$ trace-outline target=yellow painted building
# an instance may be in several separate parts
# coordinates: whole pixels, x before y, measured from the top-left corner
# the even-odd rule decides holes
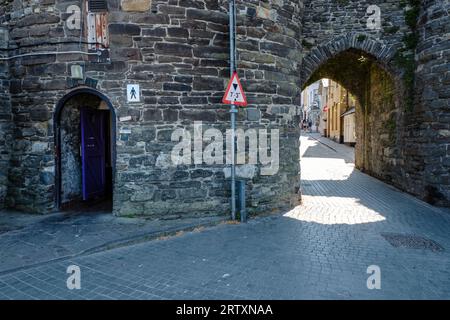
[[[327,100],[325,104],[324,109],[327,113],[326,119],[327,137],[337,142],[342,143],[344,142],[344,119],[342,116],[345,112],[352,108],[356,106],[356,101],[352,95],[343,87],[334,81],[330,80],[327,88],[328,92],[326,96],[327,96]]]
[[[356,137],[355,131],[356,125],[355,119],[356,99],[342,86],[338,83],[330,79],[321,79],[305,89],[302,93],[301,101],[303,114],[301,118],[307,121],[314,120],[317,127],[317,131],[323,136],[327,137],[339,143],[345,143],[354,144]],[[318,104],[317,116],[315,117],[311,106],[313,102]]]

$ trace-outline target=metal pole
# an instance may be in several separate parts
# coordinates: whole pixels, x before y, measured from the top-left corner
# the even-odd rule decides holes
[[[231,114],[231,153],[231,216],[232,220],[236,220],[236,191],[235,178],[236,174],[235,161],[235,139],[236,119],[237,107],[232,103],[230,112]],[[229,18],[230,40],[230,71],[231,77],[236,69],[235,60],[236,56],[235,55],[235,16],[235,0],[229,0]]]

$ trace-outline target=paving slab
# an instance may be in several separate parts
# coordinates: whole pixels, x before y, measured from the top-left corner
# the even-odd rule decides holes
[[[184,230],[189,230],[197,227],[214,225],[228,218],[223,216],[213,216],[168,220],[154,219],[117,217],[108,212],[74,212],[58,213],[45,216],[41,215],[34,215],[11,211],[0,211],[0,274],[12,270],[24,268],[57,259],[63,259],[130,244],[151,239]]]

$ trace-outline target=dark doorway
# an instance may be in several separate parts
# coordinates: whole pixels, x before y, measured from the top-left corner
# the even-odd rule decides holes
[[[114,180],[115,128],[115,118],[114,111],[108,102],[98,95],[87,92],[81,92],[71,96],[63,101],[55,113],[56,169],[56,201],[57,209],[67,211],[111,212]]]
[[[82,107],[80,112],[81,124],[81,151],[82,173],[82,188],[83,200],[86,201],[106,197],[112,183],[109,178],[107,172],[111,170],[110,157],[111,151],[107,142],[110,140],[110,132],[109,127],[110,111],[98,110],[87,107]]]

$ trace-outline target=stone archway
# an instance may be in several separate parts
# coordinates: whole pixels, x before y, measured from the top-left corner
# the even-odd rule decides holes
[[[328,42],[312,49],[308,55],[304,57],[301,75],[302,88],[322,78],[328,78],[340,83],[358,99],[356,114],[357,127],[356,132],[357,140],[355,152],[355,161],[356,167],[380,179],[401,187],[404,180],[404,162],[402,146],[403,132],[403,116],[401,99],[403,90],[400,74],[391,62],[397,51],[395,47],[389,47],[369,37],[355,34],[349,34]]]
[[[81,154],[81,125],[80,112],[81,108],[85,108],[104,112],[106,137],[105,142],[105,147],[108,151],[105,154],[106,167],[105,174],[108,181],[106,186],[108,194],[112,197],[114,187],[116,159],[116,112],[109,99],[103,94],[98,91],[91,88],[80,88],[72,91],[59,100],[54,113],[55,163],[55,205],[58,210],[63,209],[67,204],[73,200],[79,201],[82,197],[85,185],[81,185],[81,162],[79,165]],[[67,175],[69,171],[72,175]],[[112,198],[110,202],[112,206]]]
[[[358,50],[372,56],[380,66],[387,70],[391,71],[394,75],[396,72],[391,65],[391,62],[397,52],[398,48],[394,46],[389,46],[375,39],[368,36],[355,33],[350,33],[345,35],[324,43],[310,50],[310,52],[302,59],[301,78],[302,84],[304,85],[318,69],[330,59],[341,53],[351,49]]]

